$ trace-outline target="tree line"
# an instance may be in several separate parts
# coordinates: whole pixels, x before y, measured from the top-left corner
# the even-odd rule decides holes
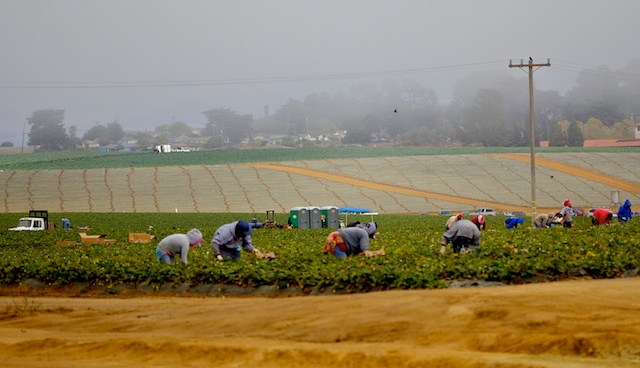
[[[339,130],[346,131],[342,144],[369,144],[373,142],[392,142],[404,146],[443,145],[484,146],[526,146],[530,145],[528,78],[517,78],[507,71],[484,71],[473,73],[457,81],[454,87],[452,100],[442,104],[433,89],[428,88],[411,79],[399,80],[389,79],[380,83],[366,82],[354,85],[348,91],[334,94],[314,92],[301,99],[290,99],[272,113],[267,105],[264,109],[264,116],[256,118],[251,114],[241,114],[227,108],[215,108],[202,112],[208,122],[200,134],[208,138],[204,148],[216,148],[226,144],[234,145],[260,134],[278,134],[296,137],[307,135],[314,137],[330,135]],[[585,139],[619,138],[624,139],[634,138],[633,128],[640,110],[640,59],[635,59],[623,68],[614,71],[605,66],[582,70],[577,76],[575,86],[562,97],[558,91],[534,89],[535,103],[535,141],[548,140],[551,146],[581,146]],[[37,146],[42,150],[60,150],[78,146],[81,140],[98,140],[101,145],[114,144],[124,136],[124,131],[118,121],[105,125],[97,124],[78,138],[76,126],[64,127],[64,110],[35,110],[27,121],[30,126],[29,144]],[[180,135],[193,135],[193,131],[187,122],[159,125],[153,134],[136,133],[139,145],[167,142]]]

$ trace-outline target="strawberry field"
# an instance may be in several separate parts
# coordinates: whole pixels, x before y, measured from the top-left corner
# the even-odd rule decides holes
[[[88,234],[104,234],[117,243],[102,245],[81,245],[78,230],[57,229],[43,232],[10,232],[5,229],[15,225],[18,215],[0,213],[0,284],[14,285],[30,279],[55,286],[81,284],[106,287],[148,285],[235,285],[249,290],[262,286],[271,286],[281,290],[296,290],[303,293],[318,290],[357,292],[396,289],[445,288],[452,280],[473,280],[494,281],[510,284],[555,281],[574,277],[613,278],[632,273],[640,267],[640,222],[636,218],[627,225],[593,226],[587,217],[575,218],[574,228],[531,229],[530,219],[526,219],[525,228],[506,230],[503,225],[504,217],[497,216],[488,218],[488,230],[483,232],[480,250],[472,255],[439,254],[439,242],[446,218],[440,216],[384,215],[377,216],[380,234],[372,243],[372,250],[384,248],[387,256],[376,258],[355,257],[340,261],[323,254],[323,243],[330,229],[255,229],[253,239],[254,245],[263,252],[275,252],[275,260],[259,259],[245,252],[239,262],[216,262],[208,245],[217,227],[231,221],[262,216],[253,214],[173,213],[54,213],[49,216],[57,225],[62,217],[70,218],[73,226],[91,226]],[[204,233],[203,247],[190,249],[189,264],[163,264],[155,260],[155,246],[160,239],[174,233],[185,233],[194,226]],[[128,237],[129,232],[147,232],[150,225],[155,239],[149,244],[129,244]],[[56,247],[58,240],[78,241],[78,245]],[[350,215],[349,220],[371,221],[371,217]],[[286,223],[286,214],[276,214],[276,223]]]

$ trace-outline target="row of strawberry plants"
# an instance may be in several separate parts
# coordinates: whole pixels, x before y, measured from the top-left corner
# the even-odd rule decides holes
[[[563,279],[579,270],[597,278],[618,277],[628,270],[640,267],[639,241],[636,236],[640,223],[633,221],[626,226],[619,225],[594,227],[586,218],[577,218],[575,228],[532,229],[526,228],[507,230],[502,227],[500,217],[488,219],[490,230],[483,232],[481,249],[475,254],[461,255],[448,254],[444,256],[439,253],[439,244],[444,218],[436,216],[426,218],[415,216],[379,216],[380,235],[372,243],[372,249],[385,248],[386,256],[378,258],[354,258],[338,261],[321,253],[328,229],[255,229],[253,242],[260,250],[276,252],[276,260],[257,259],[245,253],[239,262],[215,262],[208,245],[217,226],[229,220],[232,214],[153,214],[155,240],[150,244],[126,244],[127,233],[149,222],[150,214],[84,214],[93,221],[102,220],[100,230],[119,241],[114,245],[80,245],[61,248],[55,246],[55,240],[77,236],[75,231],[56,230],[37,233],[16,233],[4,231],[0,239],[0,283],[15,284],[29,278],[56,285],[80,283],[103,285],[152,283],[225,284],[249,287],[272,285],[282,288],[331,288],[358,291],[445,287],[447,280],[473,279],[504,282],[508,284]],[[204,247],[191,249],[188,265],[177,264],[167,265],[156,262],[154,250],[158,240],[174,232],[186,232],[193,223],[208,224],[202,227],[205,238]]]

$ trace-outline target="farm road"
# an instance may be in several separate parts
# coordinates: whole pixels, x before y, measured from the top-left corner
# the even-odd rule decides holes
[[[182,297],[143,295],[96,297],[92,295],[65,295],[66,288],[40,291],[43,295],[7,293],[0,300],[0,367],[238,367],[274,368],[279,367],[317,368],[324,367],[419,367],[500,368],[639,367],[640,344],[640,277],[619,279],[569,281],[498,287],[373,292],[353,295],[325,295],[283,298],[265,297],[203,297],[195,294]]]

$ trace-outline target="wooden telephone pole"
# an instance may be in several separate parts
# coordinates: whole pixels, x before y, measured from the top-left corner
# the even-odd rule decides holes
[[[536,216],[536,193],[535,186],[536,188],[535,171],[535,132],[534,105],[533,72],[541,67],[545,66],[550,67],[550,59],[547,59],[547,62],[542,64],[535,64],[530,56],[527,64],[522,60],[520,60],[520,64],[514,64],[510,59],[509,66],[510,68],[515,67],[522,68],[520,69],[528,68],[529,84],[529,104],[530,112],[529,110],[530,128],[530,148],[531,184],[532,219],[533,220]]]

